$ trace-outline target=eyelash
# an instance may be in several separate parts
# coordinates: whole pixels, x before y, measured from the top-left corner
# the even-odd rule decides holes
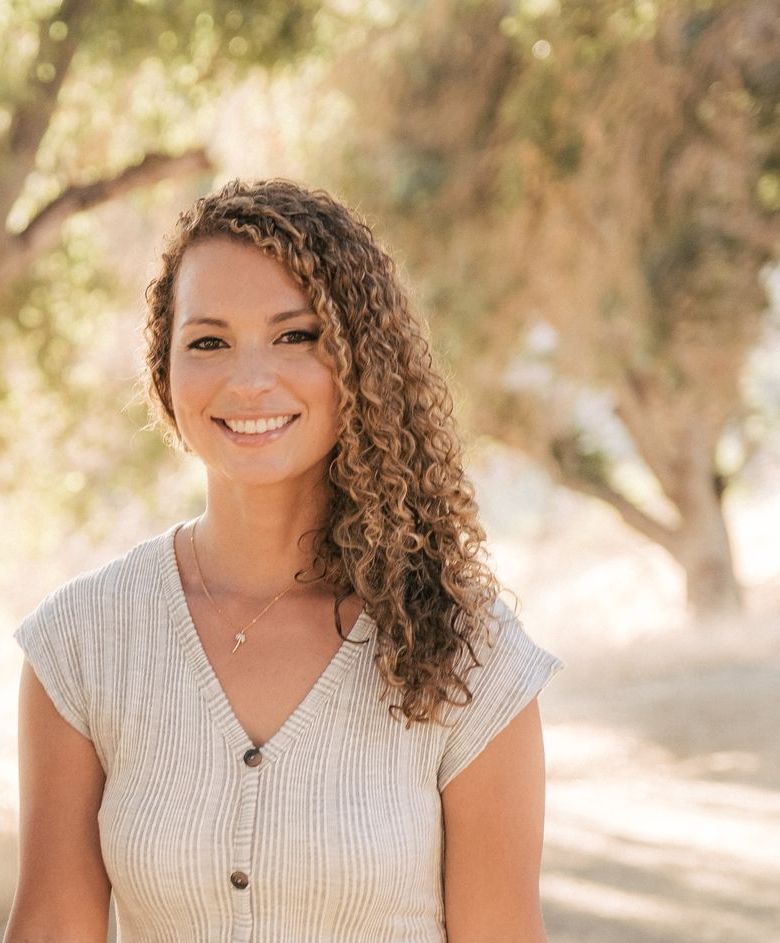
[[[214,341],[221,342],[221,339],[213,336],[206,336],[195,340],[188,344],[188,349],[203,350],[215,350],[215,347],[208,347],[206,348],[197,346],[206,341]],[[293,330],[285,333],[281,337],[287,337],[291,335],[302,335],[306,341],[316,341],[320,335],[308,331],[300,330]]]

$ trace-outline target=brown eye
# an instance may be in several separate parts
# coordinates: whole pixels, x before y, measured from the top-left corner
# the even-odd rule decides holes
[[[188,349],[205,350],[212,350],[217,348],[210,346],[199,346],[205,344],[209,344],[213,342],[217,344],[222,343],[221,339],[212,336],[208,336],[196,340],[187,345]]]
[[[300,330],[293,330],[285,333],[282,337],[290,337],[290,336],[302,338],[302,341],[295,341],[289,343],[299,343],[305,341],[316,341],[320,335],[308,331]]]

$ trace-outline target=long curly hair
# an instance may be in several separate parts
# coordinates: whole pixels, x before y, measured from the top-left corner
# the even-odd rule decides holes
[[[323,569],[322,579],[339,588],[334,609],[337,632],[343,638],[338,603],[356,592],[377,627],[376,664],[384,682],[381,701],[391,688],[402,692],[400,703],[389,705],[411,722],[441,721],[442,704],[466,705],[473,697],[459,671],[466,649],[472,660],[465,670],[481,665],[473,649],[479,633],[496,618],[495,602],[502,587],[482,557],[486,535],[479,521],[473,486],[462,468],[462,447],[452,414],[453,404],[447,385],[435,367],[427,334],[415,317],[393,260],[378,244],[366,222],[322,189],[310,189],[279,178],[257,181],[232,180],[181,213],[163,248],[161,270],[147,288],[145,383],[152,425],[161,425],[168,444],[182,445],[171,401],[169,368],[175,282],[186,247],[213,236],[227,236],[255,246],[284,265],[306,295],[321,324],[320,345],[331,364],[339,395],[338,438],[328,469],[329,525],[314,534],[314,563]]]

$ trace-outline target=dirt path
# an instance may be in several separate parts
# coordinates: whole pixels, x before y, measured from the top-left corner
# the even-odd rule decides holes
[[[672,646],[666,666],[656,660],[647,677],[622,681],[610,676],[593,693],[583,690],[582,677],[566,679],[562,673],[542,696],[548,769],[547,827],[542,886],[546,922],[551,943],[775,943],[780,940],[780,674],[780,654],[766,654],[766,639],[752,642],[760,651],[752,656],[744,645],[738,662],[720,663],[716,645],[704,665],[678,659]],[[612,672],[619,675],[627,660],[640,670],[636,652],[613,655]]]

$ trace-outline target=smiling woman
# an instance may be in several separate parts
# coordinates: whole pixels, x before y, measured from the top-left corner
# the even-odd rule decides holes
[[[541,943],[545,940],[538,890],[544,811],[544,758],[537,695],[563,664],[533,641],[499,595],[501,586],[481,557],[485,540],[452,415],[452,401],[390,258],[356,214],[325,192],[282,180],[228,183],[181,214],[162,254],[160,273],[147,289],[147,386],[154,418],[171,444],[191,452],[206,468],[206,507],[194,520],[178,521],[99,569],[79,576],[44,599],[14,633],[26,656],[20,691],[21,874],[5,943],[60,943],[104,943],[111,889],[123,943],[239,941],[274,943]]]
[[[252,246],[221,235],[198,242],[183,254],[174,292],[169,375],[171,404],[178,433],[189,449],[202,459],[210,473],[209,504],[229,502],[223,490],[227,487],[242,507],[246,499],[236,491],[240,482],[251,488],[276,486],[276,495],[291,494],[308,481],[313,491],[326,476],[330,454],[336,444],[338,395],[331,366],[318,346],[319,322],[303,291],[280,263]],[[267,492],[269,502],[277,501],[273,494]],[[211,332],[204,336],[204,321]]]

